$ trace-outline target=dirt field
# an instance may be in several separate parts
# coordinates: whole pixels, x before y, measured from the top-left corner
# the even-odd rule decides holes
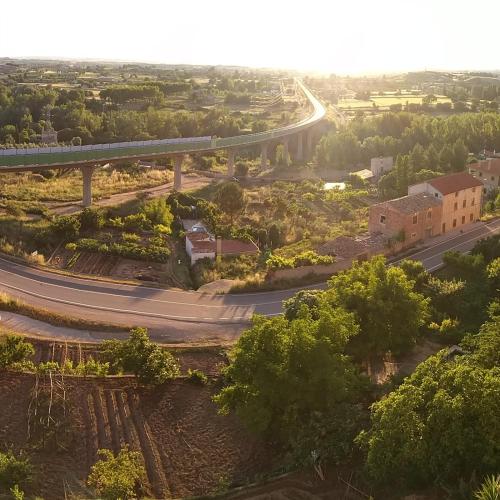
[[[28,439],[28,413],[36,380],[34,375],[0,372],[0,445],[2,449],[22,450],[28,453],[37,471],[34,482],[28,493],[35,493],[48,500],[64,498],[65,493],[70,492],[88,497],[84,482],[91,466],[95,462],[98,448],[106,448],[117,451],[125,444],[142,454],[148,478],[144,488],[146,494],[159,498],[175,498],[212,493],[220,489],[221,484],[243,484],[257,474],[272,470],[271,452],[259,441],[248,434],[234,418],[219,416],[211,399],[213,387],[196,385],[187,380],[177,379],[153,390],[137,387],[131,378],[86,379],[73,377],[64,377],[65,392],[71,412],[66,450],[58,450],[50,446],[43,448]],[[60,382],[56,376],[54,382]]]
[[[95,253],[83,251],[74,253],[63,248],[52,258],[50,264],[54,267],[58,269],[68,270],[74,273],[79,274],[97,276],[107,276],[116,279],[126,280],[137,279],[145,281],[158,282],[166,281],[167,265],[162,263],[137,260],[123,258],[113,255]]]

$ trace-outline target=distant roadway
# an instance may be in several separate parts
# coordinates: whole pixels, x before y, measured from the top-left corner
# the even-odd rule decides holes
[[[0,258],[0,290],[19,298],[30,304],[73,317],[128,326],[139,325],[161,331],[170,329],[178,334],[182,332],[186,340],[195,340],[199,338],[216,337],[225,330],[237,333],[255,312],[269,316],[281,314],[283,300],[293,295],[298,289],[271,292],[215,295],[191,291],[169,290],[99,281],[58,274],[19,264]],[[487,224],[481,224],[463,234],[459,234],[444,241],[438,240],[432,245],[413,254],[411,258],[422,261],[426,268],[431,271],[441,266],[443,253],[449,250],[467,252],[480,239],[500,232],[500,218]],[[324,283],[304,288],[324,288]]]

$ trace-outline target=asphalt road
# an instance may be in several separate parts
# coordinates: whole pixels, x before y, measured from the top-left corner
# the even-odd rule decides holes
[[[168,290],[82,279],[48,272],[14,263],[0,258],[0,289],[31,304],[74,317],[113,323],[126,326],[139,325],[160,331],[166,330],[185,335],[185,339],[225,337],[233,338],[254,313],[276,315],[281,312],[282,301],[294,294],[297,290],[290,290],[260,293],[214,295],[190,291]],[[410,257],[422,261],[428,270],[436,270],[442,263],[442,254],[449,250],[468,252],[479,239],[500,232],[500,219],[487,224],[482,224],[464,233],[446,239],[438,238],[430,246],[415,253]],[[307,288],[319,288],[325,285],[315,285]]]

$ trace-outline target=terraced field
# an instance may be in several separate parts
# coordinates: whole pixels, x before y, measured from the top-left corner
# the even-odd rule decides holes
[[[48,500],[56,500],[72,494],[91,499],[92,494],[85,485],[87,475],[96,458],[99,449],[106,448],[117,452],[124,444],[141,453],[147,474],[142,493],[150,498],[179,498],[211,494],[223,487],[242,485],[273,469],[272,452],[261,441],[247,433],[235,418],[219,416],[211,397],[215,390],[213,386],[200,386],[186,379],[177,379],[154,389],[139,387],[131,377],[86,378],[53,376],[57,384],[63,379],[71,420],[67,429],[68,441],[64,448],[57,449],[35,445],[29,438],[29,416],[37,381],[35,375],[3,372],[0,377],[0,449],[5,450],[11,448],[28,454],[37,471],[32,486],[26,489],[29,495],[37,494]],[[79,349],[60,349],[57,345],[36,355],[41,359],[72,359],[80,356]],[[81,356],[90,355],[89,351],[82,348]]]

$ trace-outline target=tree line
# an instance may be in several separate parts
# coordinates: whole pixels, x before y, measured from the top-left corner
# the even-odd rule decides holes
[[[21,144],[40,144],[42,131],[48,129],[49,123],[58,133],[58,143],[70,143],[78,138],[78,143],[87,144],[183,137],[214,135],[223,137],[240,134],[253,127],[253,121],[262,122],[263,117],[254,117],[246,112],[233,115],[225,108],[188,112],[183,110],[173,111],[162,108],[165,93],[173,92],[168,82],[153,85],[127,85],[111,86],[101,91],[101,100],[90,97],[81,89],[57,89],[49,87],[36,87],[13,85],[0,85],[0,144],[8,145]],[[123,109],[123,105],[136,100],[143,103],[142,109],[138,110]],[[174,91],[180,91],[177,83]]]

